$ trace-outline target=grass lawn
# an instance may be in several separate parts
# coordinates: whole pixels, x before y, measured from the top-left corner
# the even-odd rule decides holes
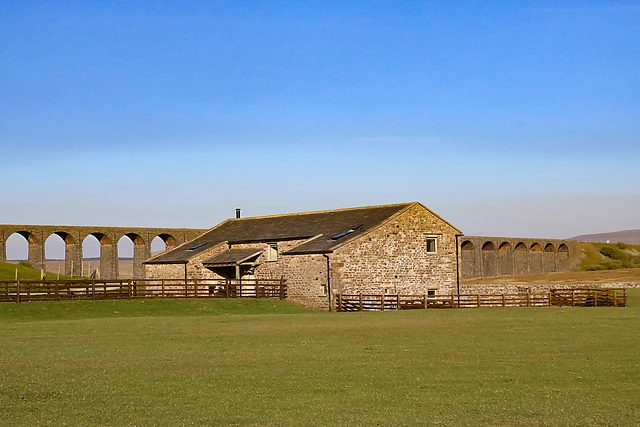
[[[21,280],[39,280],[41,277],[41,272],[39,269],[35,269],[25,264],[0,262],[0,280],[15,280],[16,274],[16,268],[18,271],[18,278]],[[45,279],[55,279],[59,276],[55,273],[45,272]],[[60,275],[60,279],[68,278],[68,276]]]
[[[448,425],[568,426],[573,425],[637,425],[640,416],[640,290],[630,290],[629,308],[500,308],[362,313],[314,313],[276,301],[196,300],[114,301],[0,304],[0,425],[146,426],[219,425],[335,426]]]

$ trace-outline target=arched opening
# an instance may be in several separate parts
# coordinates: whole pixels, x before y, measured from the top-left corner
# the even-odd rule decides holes
[[[114,250],[109,250],[105,251],[106,248],[113,249],[109,238],[105,234],[98,232],[93,232],[86,236],[82,243],[82,271],[84,276],[99,278],[113,278],[117,277],[117,264],[116,260],[117,254],[112,253]]]
[[[544,247],[543,262],[543,272],[553,272],[558,270],[556,255],[556,250],[555,246],[551,243],[547,243]]]
[[[483,244],[482,249],[484,251],[491,251],[495,250],[495,244],[492,242],[488,241]]]
[[[43,268],[44,264],[44,248],[35,235],[28,231],[16,231],[7,238],[5,249],[6,259],[14,262],[27,261],[33,268],[38,269]]]
[[[528,274],[529,270],[528,257],[528,252],[527,247],[524,242],[519,242],[515,245],[513,257],[514,261],[514,270],[516,275]]]
[[[46,267],[47,271],[58,275],[57,276],[66,274],[65,270],[66,244],[64,240],[60,235],[53,233],[45,241],[45,253]]]
[[[467,240],[462,243],[461,248],[463,250],[474,250],[474,246],[472,242]]]
[[[495,248],[495,243],[488,241],[483,244],[482,249],[482,272],[484,277],[490,276],[494,276],[498,275],[497,264],[497,260]]]
[[[510,243],[508,242],[504,242],[500,244],[499,249],[500,252],[506,252],[511,251],[512,248]]]
[[[514,267],[514,263],[511,244],[508,242],[502,242],[498,248],[498,259],[497,261],[498,265],[497,269],[499,275],[510,275],[515,274]]]
[[[118,240],[118,278],[144,278],[144,267],[142,263],[149,255],[146,250],[145,244],[141,236],[135,233],[127,233]]]
[[[92,234],[88,234],[82,242],[82,256],[81,275],[88,277],[99,277],[99,272],[101,247],[99,238]]]
[[[472,242],[468,240],[461,243],[461,257],[460,264],[461,276],[463,279],[476,277],[479,275],[480,267],[476,261],[474,250],[475,248]]]
[[[159,253],[173,249],[176,245],[176,241],[171,235],[164,233],[158,235],[152,240],[151,245],[151,255],[155,255]]]
[[[544,272],[544,267],[542,253],[543,255],[543,249],[539,243],[535,242],[530,247],[529,272],[533,274],[540,273]]]
[[[569,251],[569,249],[567,245],[563,243],[561,244],[560,244],[558,248],[558,252],[564,252],[568,253]]]
[[[21,261],[28,261],[29,257],[29,237],[30,233],[26,232],[16,232],[7,237],[5,245],[7,262],[14,263]]]

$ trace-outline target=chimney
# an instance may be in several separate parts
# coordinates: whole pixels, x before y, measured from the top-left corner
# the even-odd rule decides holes
[[[235,209],[236,213],[236,218],[241,218],[241,209],[239,208],[237,208]]]

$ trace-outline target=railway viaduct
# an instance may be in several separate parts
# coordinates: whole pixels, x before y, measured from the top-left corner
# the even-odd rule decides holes
[[[28,243],[28,260],[34,268],[46,268],[45,247],[45,242],[52,235],[58,235],[65,243],[65,274],[79,276],[81,271],[82,261],[82,241],[91,234],[100,242],[100,277],[104,279],[118,279],[118,242],[124,236],[130,239],[134,244],[133,259],[133,278],[139,279],[144,278],[145,272],[143,262],[151,256],[151,242],[156,237],[162,238],[168,250],[194,238],[207,230],[201,229],[173,228],[106,227],[102,226],[67,226],[10,224],[0,226],[0,262],[6,262],[6,242],[9,237],[16,233],[24,237]]]
[[[514,238],[475,236],[462,236],[459,241],[460,267],[461,279],[493,276],[530,274],[561,271],[565,271],[571,269],[569,256],[578,249],[578,242],[574,240],[548,239]]]

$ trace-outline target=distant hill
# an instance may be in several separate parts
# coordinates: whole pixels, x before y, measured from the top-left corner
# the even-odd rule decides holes
[[[640,244],[640,229],[633,230],[626,230],[614,232],[581,235],[573,237],[572,239],[577,240],[581,242],[606,242],[608,241],[613,243],[618,242],[622,242],[632,244]]]

